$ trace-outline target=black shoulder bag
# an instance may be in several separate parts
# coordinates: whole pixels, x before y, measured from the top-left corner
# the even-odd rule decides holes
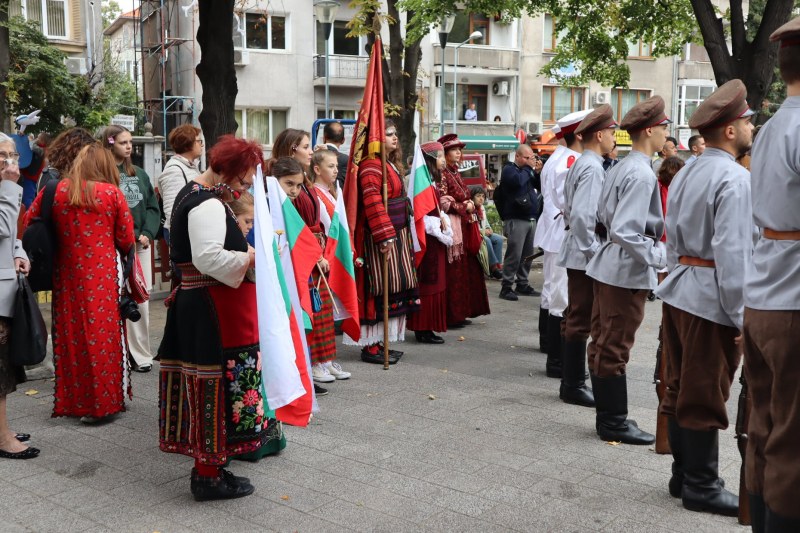
[[[43,189],[39,216],[32,219],[25,230],[22,239],[22,244],[31,264],[31,268],[28,278],[28,283],[33,291],[48,291],[53,289],[53,273],[57,243],[51,216],[54,199],[59,180],[50,180]]]

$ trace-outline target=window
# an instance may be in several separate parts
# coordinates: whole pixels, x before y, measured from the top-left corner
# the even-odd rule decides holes
[[[287,46],[287,18],[283,16],[273,16],[266,13],[255,13],[234,14],[233,22],[234,28],[233,40],[235,48],[241,48],[243,44],[247,49],[268,50],[285,50]]]
[[[715,85],[684,85],[679,87],[679,124],[683,125],[687,125],[692,114],[697,108],[715,89]]]
[[[644,41],[640,39],[640,40],[633,42],[628,41],[628,57],[635,58],[652,58],[652,44]]]
[[[339,120],[354,120],[356,117],[356,111],[352,110],[331,109],[332,118]],[[326,118],[324,108],[322,108],[317,110],[317,118],[322,119]]]
[[[459,84],[457,87],[458,93],[454,103],[453,86],[453,83],[445,83],[445,107],[443,115],[445,121],[453,121],[454,104],[455,103],[456,120],[465,120],[465,114],[470,104],[476,103],[477,121],[487,121],[488,85],[475,85]]]
[[[9,6],[9,16],[19,16],[25,19],[36,23],[44,35],[53,38],[67,38],[67,27],[66,0],[12,0]]]
[[[259,142],[264,145],[271,145],[277,135],[287,127],[288,110],[266,109],[237,109],[235,112],[235,118],[238,124],[238,128],[236,132],[236,137],[242,137]]]
[[[452,30],[448,35],[448,43],[459,44],[463,42],[475,31],[480,31],[483,37],[480,41],[472,41],[475,43],[486,45],[490,45],[490,23],[489,18],[485,15],[475,13],[468,15],[459,12],[456,16]]]
[[[616,113],[616,120],[618,124],[629,110],[638,103],[645,100],[650,97],[650,91],[648,90],[612,89],[612,102],[611,104]]]
[[[333,26],[329,40],[330,54],[358,56],[366,54],[361,38],[357,37],[347,37],[347,33],[350,31],[346,26],[348,21],[334,21]],[[322,23],[316,22],[316,53],[319,55],[325,55],[325,36]]]
[[[555,31],[555,22],[553,17],[549,14],[545,14],[544,17],[543,46],[543,51],[548,52],[554,51],[567,32],[563,30],[557,34]]]
[[[542,109],[542,122],[554,123],[558,119],[572,112],[580,111],[585,109],[586,93],[586,88],[576,87],[543,86]]]

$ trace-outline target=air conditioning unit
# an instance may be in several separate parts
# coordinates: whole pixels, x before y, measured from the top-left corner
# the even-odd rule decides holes
[[[85,75],[88,71],[87,62],[86,58],[76,57],[78,58],[65,58],[64,62],[68,72],[73,75]]]
[[[596,105],[601,105],[610,103],[611,97],[611,91],[598,91],[594,93],[593,104]]]
[[[509,81],[502,80],[493,83],[492,87],[492,91],[493,95],[498,96],[509,96]]]
[[[542,122],[525,122],[525,131],[529,134],[538,134],[542,133],[543,127]]]
[[[249,65],[250,61],[249,60],[249,51],[241,49],[234,49],[234,65],[239,67]]]

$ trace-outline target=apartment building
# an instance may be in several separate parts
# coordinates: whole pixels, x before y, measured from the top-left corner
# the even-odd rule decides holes
[[[18,16],[35,22],[51,43],[67,55],[65,62],[70,73],[78,75],[86,74],[102,62],[102,24],[100,0],[10,0],[9,9],[9,17]]]
[[[136,85],[139,99],[143,98],[140,84],[142,76],[142,64],[139,56],[140,52],[137,47],[138,35],[138,22],[140,17],[139,10],[137,9],[120,15],[102,32],[108,42],[109,51],[113,62],[112,66],[126,75],[131,82]]]

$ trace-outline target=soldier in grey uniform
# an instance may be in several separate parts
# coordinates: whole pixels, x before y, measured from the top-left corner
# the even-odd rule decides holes
[[[800,531],[800,453],[796,450],[800,439],[800,311],[800,18],[795,18],[771,34],[771,41],[779,41],[778,62],[781,75],[787,86],[787,97],[777,112],[759,131],[752,150],[751,168],[752,176],[753,220],[760,231],[752,259],[747,265],[744,290],[744,342],[745,372],[752,400],[752,411],[749,424],[746,460],[746,485],[750,498],[753,532]]]
[[[590,335],[593,300],[593,280],[586,275],[586,265],[600,246],[595,230],[597,205],[605,176],[602,154],[609,152],[615,144],[614,129],[618,126],[613,117],[613,111],[610,105],[604,104],[587,115],[574,132],[582,136],[584,149],[581,155],[570,169],[565,180],[563,217],[566,227],[566,234],[559,253],[558,265],[567,269],[568,306],[565,314],[562,382],[560,389],[560,397],[564,402],[590,407],[595,407],[594,397],[591,390],[585,384],[587,341]],[[594,351],[594,339],[590,345],[590,350]]]
[[[741,355],[739,346],[744,311],[743,290],[745,266],[753,251],[753,231],[749,172],[736,162],[736,158],[747,153],[752,143],[751,111],[746,100],[747,90],[741,80],[728,81],[705,100],[690,117],[689,126],[702,134],[706,142],[706,151],[693,165],[679,171],[670,186],[666,219],[668,276],[655,292],[663,301],[663,327],[666,362],[666,391],[659,411],[668,418],[668,435],[673,458],[673,474],[669,484],[671,495],[682,498],[684,508],[732,516],[738,514],[738,498],[721,486],[718,473],[719,431],[729,427],[726,404]]]
[[[588,264],[585,273],[594,280],[594,303],[591,333],[597,348],[589,353],[589,366],[596,405],[596,432],[603,440],[642,445],[653,444],[654,436],[639,429],[635,422],[628,420],[626,368],[635,335],[643,319],[645,302],[650,291],[656,287],[656,270],[666,267],[666,253],[655,245],[663,233],[663,218],[660,196],[650,162],[651,155],[662,148],[667,136],[667,125],[670,121],[664,112],[664,100],[659,96],[654,96],[633,107],[623,118],[621,128],[629,132],[633,143],[631,153],[608,172],[600,194],[597,212],[597,231],[602,241],[600,248]]]

